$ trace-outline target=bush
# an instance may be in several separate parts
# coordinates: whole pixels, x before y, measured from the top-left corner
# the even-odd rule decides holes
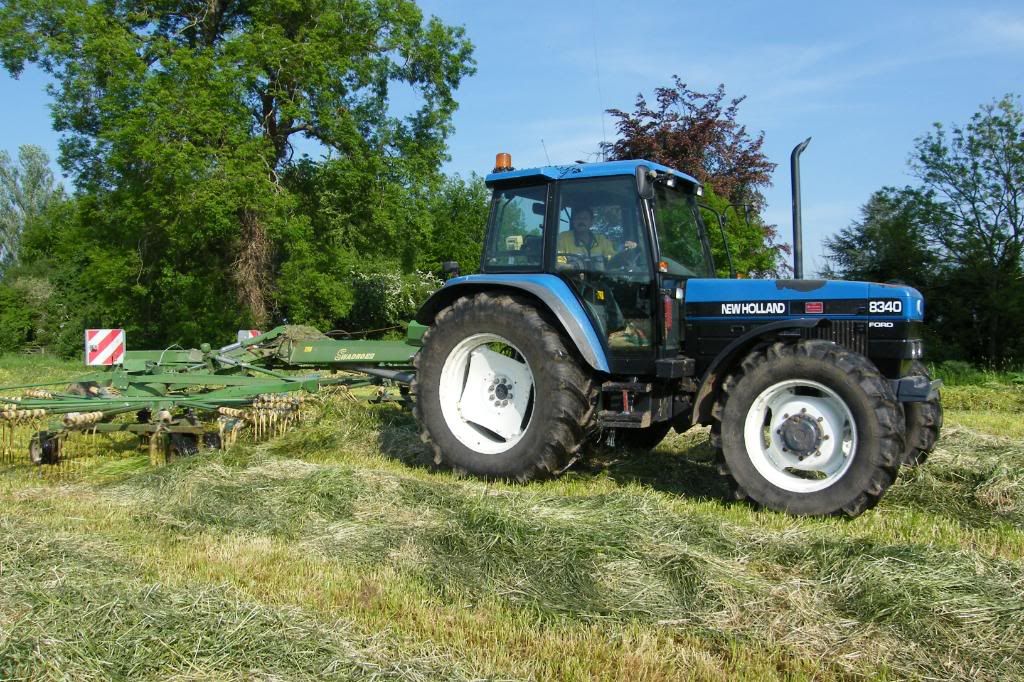
[[[28,340],[32,327],[32,313],[23,295],[13,287],[8,285],[0,285],[0,351],[16,351],[22,348]]]
[[[433,273],[418,271],[405,275],[393,269],[375,268],[367,271],[351,271],[347,279],[354,301],[351,309],[344,322],[346,331],[354,332],[369,331],[379,331],[402,326],[410,320],[425,300],[444,283]]]

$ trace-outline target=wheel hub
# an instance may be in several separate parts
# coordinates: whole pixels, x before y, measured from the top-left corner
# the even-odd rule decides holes
[[[499,377],[493,381],[489,391],[489,397],[494,403],[496,407],[502,407],[507,405],[509,400],[513,398],[511,391],[512,387],[509,383],[508,379],[504,377]]]
[[[818,450],[823,442],[823,433],[819,424],[820,418],[816,419],[805,413],[801,413],[786,418],[779,430],[779,434],[786,449],[799,456],[806,456]]]

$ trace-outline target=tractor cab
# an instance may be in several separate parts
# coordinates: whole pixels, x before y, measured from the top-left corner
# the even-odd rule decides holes
[[[701,188],[695,178],[644,160],[545,167],[521,171],[500,165],[495,172],[486,178],[493,195],[480,271],[486,274],[550,274],[562,279],[574,292],[599,337],[613,374],[654,374],[658,360],[670,360],[679,354],[683,326],[680,318],[686,279],[714,277],[714,265],[697,201]]]

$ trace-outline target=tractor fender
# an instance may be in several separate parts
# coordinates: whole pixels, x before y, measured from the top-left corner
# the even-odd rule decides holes
[[[692,425],[711,423],[712,411],[718,396],[721,384],[733,366],[760,342],[770,338],[775,339],[789,331],[796,332],[799,337],[799,330],[816,327],[822,320],[818,318],[799,318],[772,322],[755,328],[738,337],[717,354],[703,374],[694,402],[694,408],[692,414]]]
[[[479,274],[453,278],[427,300],[417,312],[416,321],[425,325],[431,325],[437,313],[458,298],[482,292],[499,291],[510,293],[524,293],[552,314],[587,364],[593,369],[606,373],[610,372],[608,361],[600,339],[590,319],[576,295],[566,282],[553,274]]]

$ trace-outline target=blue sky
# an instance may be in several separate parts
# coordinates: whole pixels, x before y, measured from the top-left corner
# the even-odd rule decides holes
[[[614,124],[602,109],[631,109],[637,94],[669,83],[675,73],[696,90],[709,90],[724,82],[728,95],[747,95],[738,118],[752,131],[765,131],[765,152],[778,166],[766,216],[788,238],[790,227],[788,154],[794,145],[810,135],[814,139],[802,158],[806,265],[809,275],[820,263],[820,240],[854,221],[870,194],[883,186],[910,183],[905,166],[914,138],[927,132],[933,122],[966,122],[977,107],[1010,92],[1024,94],[1024,4],[1007,2],[837,2],[627,3],[586,0],[498,3],[464,0],[424,0],[420,6],[448,23],[463,25],[476,47],[477,73],[461,87],[447,172],[488,172],[498,151],[510,151],[517,167],[594,158],[602,137],[614,137]],[[13,153],[21,143],[39,144],[56,156],[57,137],[51,128],[44,78],[30,70],[18,82],[0,74],[0,148]]]

